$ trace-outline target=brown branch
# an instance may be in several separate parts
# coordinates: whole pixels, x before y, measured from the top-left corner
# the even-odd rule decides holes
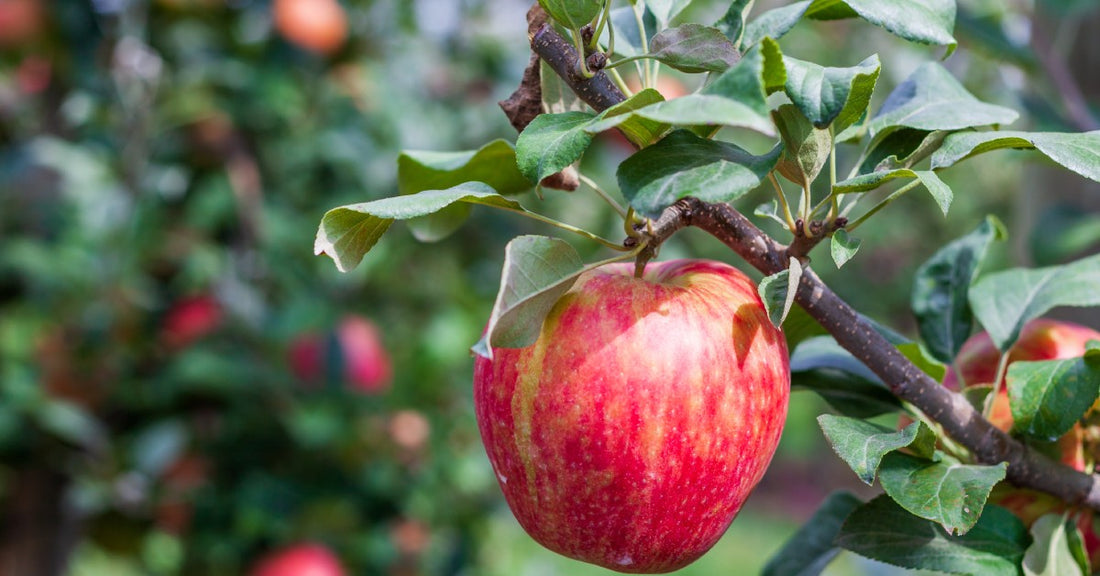
[[[945,388],[914,365],[816,276],[812,270],[805,268],[795,300],[835,338],[838,343],[875,372],[897,397],[910,403],[940,425],[947,434],[974,454],[978,461],[987,464],[1008,463],[1007,479],[1014,484],[1050,493],[1069,503],[1100,510],[1100,477],[1087,475],[1055,462],[1012,438],[981,417],[964,397]],[[774,274],[786,268],[788,249],[765,234],[728,204],[710,204],[688,197],[667,208],[652,228],[652,241],[661,242],[685,226],[695,226],[711,234],[764,274]]]
[[[1081,473],[1050,459],[999,430],[977,412],[964,397],[945,388],[919,369],[807,268],[803,273],[795,300],[846,349],[875,373],[897,397],[910,403],[942,427],[945,432],[974,455],[979,462],[987,464],[1008,463],[1007,479],[1016,485],[1049,493],[1073,505],[1084,505],[1100,512],[1100,477]],[[786,247],[769,237],[728,204],[709,204],[695,198],[685,198],[666,209],[647,231],[652,244],[656,246],[684,227],[695,226],[711,234],[764,274],[774,274],[787,268],[789,255],[804,256],[816,242],[807,241]],[[532,49],[551,66],[576,93],[598,112],[626,99],[601,71],[588,80],[575,73],[576,51],[548,25],[542,25],[531,39]]]

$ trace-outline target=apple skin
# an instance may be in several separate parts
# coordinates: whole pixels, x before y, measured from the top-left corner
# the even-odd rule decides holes
[[[354,390],[367,394],[378,394],[387,390],[392,382],[392,362],[378,329],[371,321],[361,316],[347,315],[341,321],[333,333],[339,348],[342,377]],[[321,334],[311,332],[299,336],[292,341],[288,353],[292,371],[303,381],[313,383],[325,380],[326,374],[327,337]]]
[[[345,572],[339,560],[332,552],[322,545],[313,543],[299,543],[277,551],[262,559],[249,574],[253,576],[344,576]]]
[[[790,384],[789,361],[784,335],[771,323],[751,279],[727,264],[702,260],[680,260],[648,264],[642,279],[633,278],[633,264],[610,264],[584,274],[552,308],[534,345],[519,349],[495,348],[493,360],[477,357],[474,372],[475,411],[483,442],[503,493],[517,520],[536,541],[559,554],[625,573],[664,573],[686,566],[710,549],[724,533],[765,471],[777,447],[787,411]]]
[[[273,7],[273,19],[276,28],[286,40],[308,51],[321,55],[330,55],[336,52],[344,43],[347,37],[347,17],[343,8],[337,0],[275,0]]]

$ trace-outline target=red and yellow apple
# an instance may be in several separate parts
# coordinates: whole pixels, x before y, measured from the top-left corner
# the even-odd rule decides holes
[[[275,0],[273,7],[273,18],[275,27],[286,40],[308,51],[323,55],[330,55],[336,52],[345,42],[347,35],[347,17],[343,8],[337,0]]]
[[[343,318],[332,334],[328,335],[312,332],[300,335],[290,343],[289,358],[292,371],[303,381],[314,384],[327,379],[328,342],[334,341],[339,358],[336,364],[341,367],[340,377],[354,389],[367,394],[381,393],[389,387],[392,379],[392,366],[390,356],[383,343],[380,332],[370,320],[360,316],[348,315]]]
[[[537,341],[527,348],[494,348],[492,359],[477,357],[474,374],[475,411],[482,438],[502,491],[517,520],[534,539],[556,553],[623,572],[656,573],[678,570],[707,552],[724,533],[764,473],[777,447],[787,411],[790,381],[789,362],[784,336],[770,321],[753,282],[734,267],[714,261],[682,260],[648,264],[641,278],[634,277],[634,264],[611,264],[583,274],[547,315]]]
[[[1035,319],[1025,325],[1017,341],[1008,352],[1009,364],[1018,361],[1039,361],[1082,357],[1090,340],[1100,340],[1100,332],[1069,322],[1046,319]],[[954,390],[964,387],[993,384],[1002,354],[987,333],[981,332],[968,339],[962,346],[954,364],[945,375],[944,385]],[[1028,527],[1041,516],[1048,513],[1063,513],[1068,505],[1051,495],[1002,483],[991,492],[990,501],[1014,512]],[[1086,469],[1084,430],[1077,424],[1056,443],[1061,462],[1081,472]],[[1006,387],[1002,380],[999,395],[993,399],[989,420],[1002,431],[1009,431],[1014,423]],[[1093,513],[1084,510],[1077,518],[1093,566],[1100,566],[1100,538],[1093,527]]]
[[[277,551],[261,559],[251,571],[249,576],[344,576],[345,572],[338,558],[328,549],[320,544],[310,543],[299,543]]]

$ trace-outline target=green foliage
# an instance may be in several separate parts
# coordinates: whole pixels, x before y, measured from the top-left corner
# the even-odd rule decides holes
[[[1013,431],[1043,441],[1054,442],[1069,431],[1085,414],[1100,395],[1100,359],[1093,354],[1079,358],[1033,362],[1014,362],[1008,367],[1007,382],[1010,405],[1014,421]]]
[[[788,57],[783,58],[787,76],[786,93],[816,128],[823,129],[831,126],[834,133],[838,134],[857,122],[866,111],[878,79],[881,68],[877,54],[873,55],[854,67],[846,68],[826,67]]]
[[[932,168],[946,168],[972,156],[999,149],[1036,149],[1058,164],[1085,177],[1100,182],[1100,131],[1076,134],[1062,133],[1034,133],[1010,131],[999,132],[963,132],[950,135],[932,157]]]
[[[658,61],[678,70],[690,73],[713,72],[721,73],[736,64],[739,56],[732,42],[719,29],[695,24],[685,24],[680,26],[664,30],[653,37],[650,43],[650,55]]]
[[[516,144],[516,156],[519,169],[532,183],[536,183],[574,163],[581,157],[592,141],[592,135],[585,130],[595,117],[593,114],[582,112],[565,112],[560,114],[542,114],[535,118],[524,130]]]
[[[773,324],[781,326],[794,305],[794,300],[802,274],[802,267],[798,260],[791,256],[788,268],[778,273],[764,277],[758,287],[758,292]]]
[[[862,243],[860,239],[850,236],[845,230],[841,229],[835,232],[830,241],[830,251],[832,258],[838,269],[853,258],[858,251]]]
[[[853,418],[868,418],[882,414],[900,411],[901,404],[872,372],[843,349],[830,337],[811,337],[798,344],[791,356],[792,389],[806,389],[814,391],[840,413]],[[784,330],[790,332],[792,323],[789,319]],[[800,308],[796,306],[792,315],[796,317]]]
[[[1078,528],[1062,514],[1046,514],[1037,519],[1031,527],[1030,532],[1033,542],[1026,552],[1021,565],[1026,576],[1084,575],[1091,573],[1086,552]]]
[[[958,574],[1018,575],[1025,550],[1031,543],[1026,527],[1010,512],[997,506],[986,506],[978,521],[970,531],[960,536],[949,535],[939,524],[912,515],[887,496],[883,494],[852,512],[845,522],[836,540],[838,546],[869,558],[901,567]]]
[[[786,542],[781,550],[770,559],[763,572],[763,576],[808,576],[820,574],[839,551],[834,541],[839,533],[842,525],[850,513],[864,503],[855,496],[846,492],[837,492],[830,495],[822,505],[799,531]]]
[[[819,416],[818,422],[834,450],[852,469],[863,482],[869,485],[873,483],[878,472],[880,464],[887,454],[906,447],[923,457],[932,457],[935,444],[935,435],[930,428],[920,422],[914,422],[902,430],[894,430],[863,420],[826,414]]]
[[[593,21],[602,10],[604,2],[600,0],[539,0],[539,3],[547,13],[558,22],[572,30],[576,30]]]
[[[938,251],[918,269],[915,276],[911,298],[911,304],[921,336],[932,356],[941,362],[951,363],[972,331],[973,316],[967,296],[970,286],[976,278],[989,247],[996,240],[1003,240],[1006,234],[1003,223],[993,217],[987,217],[978,228],[969,234],[946,245]]]
[[[988,332],[999,349],[1006,350],[1016,341],[1024,324],[1057,306],[1100,306],[1100,291],[1094,290],[1100,281],[1100,256],[1094,256],[1065,265],[1034,269],[1016,269],[985,275],[970,288],[968,297],[975,316]]]
[[[949,534],[962,535],[970,531],[978,521],[993,486],[1006,477],[1007,463],[990,466],[961,464],[942,456],[933,460],[897,452],[884,455],[879,473],[879,480],[887,495],[908,512],[941,525]]]
[[[957,45],[952,33],[955,24],[956,6],[954,0],[814,0],[805,13],[806,17],[816,19],[837,19],[857,16],[907,40],[915,42],[948,46],[948,56],[954,51]]]

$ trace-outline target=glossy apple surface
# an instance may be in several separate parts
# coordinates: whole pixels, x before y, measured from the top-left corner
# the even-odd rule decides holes
[[[333,553],[323,546],[311,543],[304,543],[295,545],[276,552],[262,559],[250,573],[250,576],[344,576],[345,572],[339,560]]]
[[[770,322],[752,281],[733,267],[713,261],[683,260],[648,264],[642,279],[633,278],[633,264],[612,264],[582,275],[546,318],[538,342],[523,349],[494,349],[494,359],[476,358],[473,395],[480,432],[501,489],[520,524],[537,541],[560,554],[623,572],[656,573],[677,570],[701,556],[721,537],[766,469],[777,447],[787,410],[790,379],[787,349],[782,333]]]

